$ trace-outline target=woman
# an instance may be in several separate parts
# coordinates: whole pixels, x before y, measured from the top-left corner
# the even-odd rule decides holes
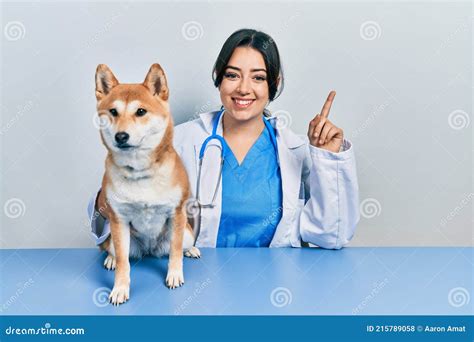
[[[280,122],[278,117],[272,117],[265,107],[281,93],[284,83],[277,44],[265,33],[249,29],[242,29],[232,34],[225,42],[214,66],[213,75],[214,84],[219,89],[222,106],[221,110],[202,114],[199,119],[176,126],[174,133],[174,146],[186,167],[192,188],[193,198],[197,196],[198,212],[189,207],[195,219],[192,223],[197,234],[196,247],[298,247],[310,243],[324,248],[339,249],[348,243],[352,237],[359,219],[358,204],[358,186],[354,153],[350,141],[343,139],[343,130],[335,126],[328,118],[335,93],[331,91],[320,113],[310,121],[306,141],[293,133]],[[92,229],[99,245],[109,234],[108,224],[94,208],[96,200],[92,199],[89,205]],[[209,139],[203,148],[203,143],[212,133],[224,139]],[[221,152],[223,148],[226,154],[221,168]]]

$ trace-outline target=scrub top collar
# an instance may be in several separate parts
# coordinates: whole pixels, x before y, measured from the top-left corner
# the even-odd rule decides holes
[[[262,113],[262,117],[265,125],[264,132],[267,131],[270,137],[270,140],[276,153],[278,165],[279,164],[278,151],[277,140],[274,127]],[[223,139],[223,127],[222,122],[225,112],[223,106],[219,112],[218,112],[217,116],[214,120],[211,136],[220,135]],[[259,141],[262,136],[262,133],[257,140],[256,143]],[[226,146],[229,151],[230,151],[230,147]],[[226,144],[224,139],[221,140]]]

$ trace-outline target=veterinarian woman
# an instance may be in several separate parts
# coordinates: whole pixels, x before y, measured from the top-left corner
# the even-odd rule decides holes
[[[301,138],[291,131],[280,117],[272,117],[266,106],[280,94],[283,87],[283,77],[278,49],[273,39],[265,33],[249,29],[242,29],[232,34],[224,44],[214,66],[213,74],[214,84],[219,91],[222,104],[222,110],[201,114],[199,119],[176,126],[174,133],[174,146],[186,167],[192,188],[193,199],[189,201],[188,212],[197,235],[196,247],[299,247],[311,244],[330,249],[339,249],[348,243],[352,238],[359,219],[358,186],[354,153],[351,143],[344,138],[342,129],[333,124],[330,110],[336,93],[331,91],[318,114],[309,122],[307,137]],[[95,210],[95,195],[88,205],[92,231],[98,244],[105,240],[110,232],[107,221]]]

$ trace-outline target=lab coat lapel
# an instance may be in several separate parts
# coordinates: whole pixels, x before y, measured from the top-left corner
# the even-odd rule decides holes
[[[277,132],[276,136],[277,140],[281,176],[282,180],[283,204],[282,213],[282,217],[270,245],[271,247],[275,247],[288,244],[289,236],[294,224],[298,206],[303,160],[295,153],[294,149],[304,145],[304,141],[290,130],[286,128],[279,128],[278,121],[278,117],[271,119],[272,126],[276,128]]]
[[[213,139],[207,145],[201,171],[200,192],[200,198],[202,203],[207,204],[211,203],[216,187],[218,186],[216,198],[214,207],[210,208],[201,208],[201,214],[200,231],[196,246],[201,247],[215,247],[216,243],[221,212],[222,190],[222,178],[217,185],[221,163],[221,155],[220,144],[217,140]],[[204,128],[209,136],[212,132],[213,120],[218,112],[212,112],[208,113],[204,113],[200,115]],[[199,155],[202,143],[194,144],[196,162],[196,172],[199,173]],[[222,116],[217,129],[217,134],[222,136]]]

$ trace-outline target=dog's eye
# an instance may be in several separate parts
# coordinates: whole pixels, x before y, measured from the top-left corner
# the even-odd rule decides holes
[[[148,112],[145,109],[141,108],[139,108],[136,113],[136,115],[140,117],[145,115]]]
[[[109,110],[110,114],[115,117],[118,116],[118,113],[116,109],[114,108],[113,108]]]

